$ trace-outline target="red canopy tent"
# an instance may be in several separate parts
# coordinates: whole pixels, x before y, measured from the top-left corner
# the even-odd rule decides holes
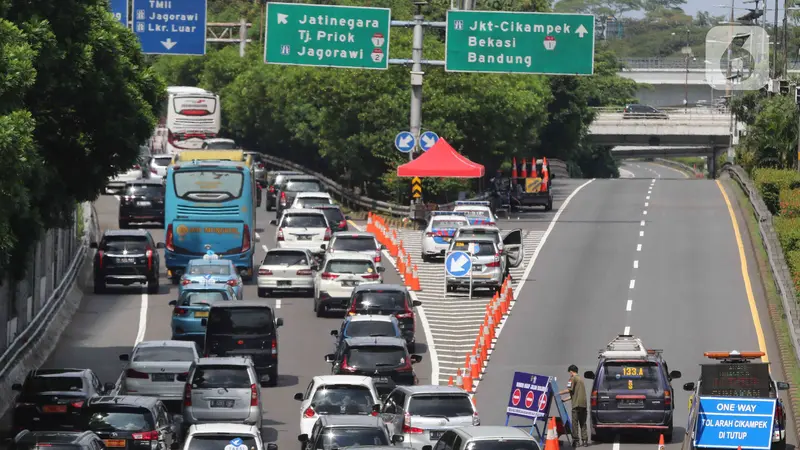
[[[473,162],[460,154],[444,139],[440,138],[429,150],[414,160],[398,167],[397,172],[398,177],[426,177],[449,178],[476,178],[483,177],[485,172],[484,166]]]

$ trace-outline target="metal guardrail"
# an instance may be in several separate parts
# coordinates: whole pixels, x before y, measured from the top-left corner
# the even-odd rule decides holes
[[[685,70],[687,67],[687,60],[683,57],[644,57],[640,58],[630,57],[628,58],[618,58],[617,61],[624,66],[625,69],[641,69],[656,70],[660,69],[673,70]],[[689,70],[706,70],[705,59],[698,56],[696,59],[689,61]],[[800,70],[800,61],[789,61],[787,65],[789,70],[794,71]],[[727,61],[723,60],[719,63],[722,67],[726,67]]]
[[[695,106],[689,107],[668,107],[658,108],[659,113],[624,113],[623,107],[592,107],[591,110],[598,114],[624,114],[627,116],[635,118],[656,118],[661,117],[665,114],[668,116],[679,116],[683,117],[692,116],[725,116],[730,117],[730,109],[723,106],[717,107]]]

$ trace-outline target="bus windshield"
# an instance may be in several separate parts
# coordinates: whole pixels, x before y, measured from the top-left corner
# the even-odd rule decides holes
[[[174,180],[175,194],[180,198],[196,201],[221,201],[241,198],[245,178],[241,172],[220,170],[193,170],[191,171],[179,171],[174,173]]]

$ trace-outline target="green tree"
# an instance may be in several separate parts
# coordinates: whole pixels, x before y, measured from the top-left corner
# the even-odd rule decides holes
[[[760,167],[791,168],[795,159],[797,148],[797,133],[798,113],[794,98],[789,96],[776,95],[762,98],[757,107],[755,116],[737,151],[742,154],[739,159],[746,164],[748,169]]]

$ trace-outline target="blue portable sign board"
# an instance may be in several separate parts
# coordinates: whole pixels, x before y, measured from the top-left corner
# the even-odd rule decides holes
[[[143,54],[192,55],[206,55],[207,0],[133,0],[133,30],[139,38]]]
[[[472,268],[472,258],[467,252],[456,251],[458,252],[453,252],[447,255],[445,259],[445,267],[448,275],[456,277],[463,277],[469,274]]]
[[[110,10],[114,17],[119,21],[127,28],[129,19],[128,14],[128,10],[129,4],[128,0],[110,0]]]
[[[407,131],[402,131],[396,135],[394,142],[395,147],[400,151],[404,153],[410,152],[416,145],[416,141],[413,134]]]
[[[538,438],[540,446],[544,448],[546,436],[547,423],[550,417],[551,406],[555,400],[557,408],[556,414],[563,425],[568,436],[571,429],[571,422],[565,406],[558,394],[556,378],[523,372],[515,372],[512,381],[506,412],[506,426],[509,426],[511,416],[521,417],[532,420],[528,432]]]
[[[771,448],[776,399],[733,398],[717,397],[699,397],[698,419],[696,425],[694,447],[762,449],[766,450]]]
[[[439,140],[439,136],[435,133],[431,131],[426,131],[420,135],[420,146],[424,152],[433,147],[434,144]]]

